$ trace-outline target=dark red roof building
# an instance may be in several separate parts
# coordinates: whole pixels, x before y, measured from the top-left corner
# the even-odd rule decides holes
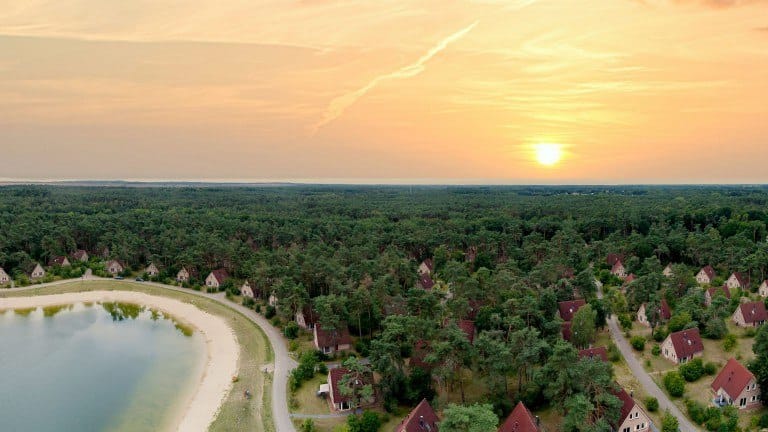
[[[719,287],[712,287],[708,289],[705,293],[705,302],[708,307],[711,303],[715,296],[720,294],[724,295],[727,299],[731,299],[731,293],[727,286],[723,286]]]
[[[759,396],[759,388],[757,384],[755,376],[745,367],[732,357],[712,383],[711,387],[717,396],[721,397],[730,404],[734,404],[741,408],[751,408],[760,405]]]
[[[575,314],[580,308],[586,304],[585,300],[581,299],[576,300],[559,302],[558,307],[560,316],[565,322],[570,322]]]
[[[519,402],[498,430],[498,432],[540,432],[541,430],[538,419],[533,416],[532,414],[522,402]]]
[[[457,324],[460,329],[465,333],[471,345],[474,341],[475,333],[475,325],[474,321],[470,320],[460,320]]]
[[[314,339],[315,347],[326,354],[331,354],[337,351],[342,351],[351,349],[352,340],[348,329],[346,325],[341,325],[339,329],[326,330],[322,329],[321,323],[317,323],[314,328]]]
[[[622,261],[626,255],[622,254],[608,254],[606,258],[606,260],[607,264],[613,267],[616,263]]]
[[[425,274],[420,275],[419,278],[418,284],[422,289],[426,290],[430,290],[434,287],[435,283],[433,280],[430,275],[425,273]]]
[[[608,362],[608,355],[606,347],[597,347],[591,348],[579,351],[579,359],[593,359],[600,360],[604,362]]]
[[[763,302],[759,301],[755,302],[749,302],[740,304],[733,316],[733,321],[738,325],[744,327],[756,327],[761,325],[768,321],[768,313]]]
[[[704,348],[698,328],[692,328],[669,334],[662,344],[662,355],[676,363],[683,363],[694,358],[696,356],[703,354]]]
[[[439,420],[435,412],[426,399],[423,399],[396,428],[394,432],[438,432],[438,426]]]
[[[571,340],[572,333],[571,332],[571,323],[572,322],[568,321],[562,323],[561,330],[563,339],[570,342]]]

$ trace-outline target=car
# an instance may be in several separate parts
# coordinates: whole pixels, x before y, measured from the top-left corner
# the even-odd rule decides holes
[[[140,277],[136,277],[135,280],[137,282],[144,282],[144,279]]]
[[[117,280],[122,280],[125,278],[122,276],[115,276],[114,279]]]

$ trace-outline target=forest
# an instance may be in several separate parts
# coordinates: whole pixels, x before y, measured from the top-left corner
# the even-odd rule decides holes
[[[710,264],[722,278],[735,270],[749,275],[752,281],[765,281],[768,268],[768,188],[756,186],[654,186],[492,187],[298,186],[276,187],[112,187],[10,186],[0,188],[0,266],[18,281],[37,263],[81,249],[100,259],[117,259],[137,273],[153,262],[160,270],[160,281],[171,282],[181,267],[197,269],[201,275],[222,267],[237,281],[247,280],[265,297],[274,294],[278,300],[277,314],[287,322],[308,306],[317,312],[322,328],[349,327],[359,353],[369,358],[379,378],[377,389],[387,408],[414,404],[452,390],[464,396],[465,381],[478,376],[485,382],[483,399],[501,419],[521,400],[531,409],[550,406],[562,411],[564,431],[607,431],[619,415],[610,363],[578,362],[577,349],[589,345],[591,328],[603,326],[608,313],[626,314],[642,304],[666,300],[674,310],[689,314],[684,325],[700,326],[705,337],[723,338],[720,322],[728,313],[702,309],[693,274]],[[562,341],[557,302],[583,297],[590,307],[579,315],[589,318],[573,344]],[[608,289],[605,300],[597,299],[597,280],[608,288],[621,285],[606,261],[608,254],[620,254],[628,271],[637,277],[624,292]],[[417,269],[424,260],[432,260],[434,286],[424,290]],[[468,339],[459,324],[472,320],[478,336]],[[673,264],[675,277],[665,279],[660,273],[667,264]],[[410,367],[417,355],[423,367]]]

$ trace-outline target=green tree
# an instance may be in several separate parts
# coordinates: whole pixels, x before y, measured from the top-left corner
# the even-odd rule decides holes
[[[448,432],[496,432],[498,422],[498,418],[494,412],[492,406],[488,404],[476,404],[468,406],[451,404],[443,410],[443,419],[440,425],[440,430]]]
[[[768,401],[768,326],[764,325],[758,329],[755,337],[755,341],[753,345],[753,351],[755,355],[755,359],[749,364],[749,368],[755,376],[761,393],[761,401]]]
[[[352,415],[346,418],[349,432],[378,432],[382,424],[382,420],[378,413],[366,410],[360,415]]]
[[[662,425],[661,432],[678,432],[679,428],[679,424],[678,419],[667,410],[664,415],[662,419]]]
[[[590,305],[585,305],[578,310],[574,315],[571,327],[571,342],[577,347],[586,347],[593,341],[596,333],[596,313]]]

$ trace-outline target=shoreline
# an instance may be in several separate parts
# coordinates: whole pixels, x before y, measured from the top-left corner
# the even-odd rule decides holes
[[[193,393],[190,397],[180,398],[180,411],[178,416],[171,412],[168,416],[173,419],[170,430],[181,432],[206,431],[217,415],[222,404],[229,394],[233,385],[232,378],[238,374],[240,347],[234,332],[223,318],[210,314],[193,305],[174,299],[132,291],[86,291],[73,293],[45,295],[28,297],[14,297],[0,298],[0,310],[45,307],[88,302],[121,302],[137,304],[161,311],[191,325],[202,333],[205,340],[207,356],[201,379],[198,383],[191,385]]]

